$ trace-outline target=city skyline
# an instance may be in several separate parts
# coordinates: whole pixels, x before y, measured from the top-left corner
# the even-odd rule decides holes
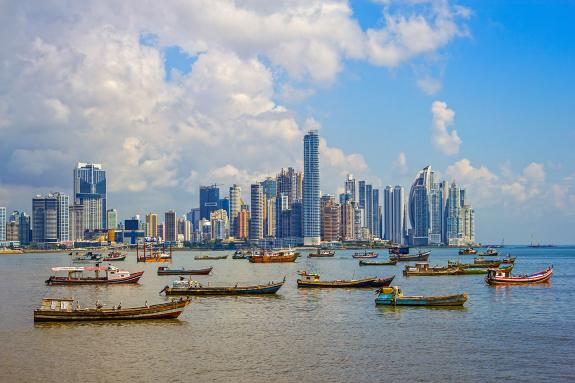
[[[76,199],[69,172],[78,161],[101,164],[108,174],[106,206],[101,209],[103,222],[108,208],[118,208],[119,219],[154,211],[160,214],[173,209],[180,215],[199,205],[199,185],[241,185],[243,200],[249,201],[250,184],[275,176],[279,168],[304,169],[300,143],[308,130],[319,130],[321,192],[336,196],[345,190],[342,180],[349,173],[378,189],[380,204],[385,185],[403,185],[406,199],[415,173],[431,164],[440,178],[465,188],[475,210],[476,241],[487,243],[571,243],[570,227],[575,218],[575,154],[569,149],[575,138],[573,127],[573,88],[564,85],[575,80],[571,64],[575,50],[572,4],[527,2],[520,7],[505,3],[489,4],[473,2],[346,2],[277,4],[225,3],[200,7],[190,3],[186,12],[180,12],[171,2],[145,13],[132,3],[113,13],[89,2],[65,7],[54,4],[33,4],[35,13],[25,1],[11,4],[6,10],[3,31],[16,39],[2,41],[0,53],[6,69],[1,73],[4,90],[0,96],[0,206],[30,214],[32,196],[57,190]],[[159,15],[171,15],[172,29],[166,31]],[[200,21],[209,13],[216,22],[209,26]]]

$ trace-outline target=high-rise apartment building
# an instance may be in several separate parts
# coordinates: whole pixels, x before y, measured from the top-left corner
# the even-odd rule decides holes
[[[405,244],[405,229],[406,225],[405,218],[405,195],[404,190],[402,186],[396,185],[393,190],[393,195],[391,225],[391,235],[390,240],[398,244]]]
[[[78,163],[74,171],[74,194],[73,199],[75,204],[80,204],[84,206],[84,228],[90,230],[99,230],[107,228],[107,201],[106,173],[102,168],[101,164]]]
[[[32,202],[33,242],[38,243],[53,243],[69,241],[69,199],[67,195],[60,193],[51,193],[44,196],[38,195],[33,198]]]
[[[177,222],[176,213],[171,210],[165,213],[164,226],[165,238],[163,239],[167,242],[173,242],[177,241]]]
[[[6,241],[6,224],[7,222],[6,217],[7,219],[6,212],[6,207],[0,207],[0,241]]]
[[[354,239],[354,207],[355,203],[350,199],[341,204],[340,213],[341,211],[340,220],[340,236],[342,241],[350,241]]]
[[[320,215],[320,182],[319,159],[319,135],[317,130],[310,130],[304,137],[304,158],[303,201],[304,223],[303,231],[304,239],[304,245],[313,246],[319,245],[321,240]]]
[[[210,213],[220,208],[219,204],[220,202],[219,189],[217,185],[211,185],[209,186],[200,186],[200,219],[210,219]]]
[[[235,184],[230,187],[229,191],[230,211],[229,222],[230,220],[230,233],[233,237],[237,235],[236,225],[237,217],[241,209],[241,188],[239,185]]]
[[[322,196],[320,201],[321,205],[321,237],[322,241],[331,242],[340,240],[340,205],[336,203],[335,198],[329,195]]]
[[[158,228],[158,218],[157,214],[152,213],[148,213],[145,218],[146,222],[146,230],[145,235],[148,237],[154,238],[158,238],[159,237]]]
[[[229,238],[229,220],[228,215],[226,210],[222,209],[214,210],[210,214],[211,234],[213,239],[221,240]]]
[[[383,203],[384,210],[383,215],[384,231],[384,235],[383,239],[390,241],[392,240],[393,232],[392,224],[393,224],[393,187],[388,185],[384,188]]]
[[[113,208],[114,209],[108,209],[106,213],[106,217],[107,227],[109,229],[117,229],[118,227],[118,214],[117,209]]]
[[[277,194],[277,180],[270,177],[268,177],[263,181],[261,183],[263,190],[264,198],[271,199],[271,198],[275,198]]]
[[[251,193],[251,206],[250,235],[250,240],[256,240],[263,239],[263,230],[264,208],[264,203],[263,192],[261,184],[257,183],[256,184],[252,184],[250,189]]]
[[[74,204],[69,206],[69,235],[71,241],[80,241],[84,239],[84,206],[80,204]]]
[[[429,241],[430,215],[429,194],[433,181],[433,173],[430,166],[426,166],[423,170],[419,172],[411,187],[409,198],[409,214],[412,230],[412,240],[414,245],[419,246],[423,246],[428,245]]]
[[[250,214],[249,210],[245,209],[241,209],[237,217],[237,223],[236,227],[237,231],[237,238],[241,239],[245,239],[249,238],[249,232]]]
[[[352,174],[348,174],[344,185],[344,194],[346,194],[350,196],[353,202],[357,202],[356,195],[356,181]]]
[[[25,246],[29,245],[32,239],[31,226],[31,219],[29,215],[24,212],[14,212],[18,214],[14,218],[18,220],[19,240],[21,245]]]

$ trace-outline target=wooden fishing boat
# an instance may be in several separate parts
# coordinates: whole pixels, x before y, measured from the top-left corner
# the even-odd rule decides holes
[[[358,259],[371,259],[376,258],[380,255],[378,253],[372,252],[368,252],[366,251],[362,253],[361,252],[357,252],[352,255],[353,258]]]
[[[218,260],[227,259],[228,255],[214,256],[204,255],[200,255],[202,256],[195,256],[194,259],[197,260]]]
[[[309,258],[316,257],[331,257],[335,256],[335,251],[330,250],[326,250],[318,249],[317,252],[307,254]]]
[[[389,249],[389,254],[397,255],[401,254],[405,255],[409,254],[409,252],[410,248],[407,246],[396,246]]]
[[[472,263],[461,263],[460,261],[456,260],[448,260],[448,266],[451,267],[458,267],[464,269],[484,269],[501,266],[500,265],[504,263],[501,261],[496,261],[492,262],[490,261],[480,264]]]
[[[67,273],[67,276],[61,277],[54,275],[44,282],[49,285],[72,285],[95,284],[116,284],[137,283],[145,271],[131,273],[124,270],[120,270],[113,266],[110,265],[106,266],[84,267],[55,267],[51,270],[55,272],[63,272]],[[93,272],[96,276],[83,276],[87,272]]]
[[[169,269],[165,266],[160,266],[157,271],[157,275],[208,275],[212,271],[213,267],[211,267],[200,269]]]
[[[477,255],[480,257],[495,256],[499,255],[498,254],[498,253],[495,249],[489,248],[485,252],[481,252]]]
[[[472,255],[477,254],[477,250],[476,250],[471,247],[467,247],[469,248],[466,248],[458,251],[459,255]]]
[[[417,262],[414,266],[406,265],[403,271],[403,276],[435,276],[452,275],[456,275],[460,271],[459,267],[449,267],[431,266],[426,262]]]
[[[81,308],[79,303],[74,305],[75,300],[72,298],[44,298],[39,309],[34,310],[34,322],[90,321],[117,320],[170,319],[177,318],[183,311],[190,302],[187,298],[160,304],[148,305],[138,307],[122,308],[120,304],[111,308],[103,308],[103,305],[97,303],[95,308]]]
[[[254,263],[284,263],[295,262],[299,254],[290,249],[291,250],[269,251],[261,250],[257,255],[255,254],[249,257],[249,262]]]
[[[428,260],[431,253],[430,251],[421,252],[421,250],[418,254],[414,255],[404,255],[400,254],[398,255],[393,255],[388,258],[391,260],[395,260],[400,262],[421,261],[426,261]]]
[[[509,255],[505,258],[501,259],[501,258],[491,260],[480,257],[478,257],[474,258],[474,265],[493,267],[499,266],[500,265],[495,265],[493,266],[491,265],[496,263],[503,264],[512,264],[515,262],[516,258]]]
[[[389,286],[394,278],[394,276],[383,279],[379,279],[375,277],[369,278],[346,280],[341,280],[321,281],[319,274],[313,273],[301,272],[298,274],[302,277],[296,281],[298,288],[361,288],[374,287]]]
[[[117,252],[113,251],[115,252],[110,252],[108,255],[103,258],[103,261],[107,262],[114,261],[123,261],[126,259],[127,253],[123,253]]]
[[[167,295],[194,295],[198,296],[217,295],[265,295],[274,294],[285,284],[285,276],[283,282],[270,282],[266,284],[262,284],[245,286],[238,286],[237,284],[234,286],[207,286],[192,280],[185,280],[181,277],[180,280],[172,282],[172,287],[167,286],[159,293],[164,293]]]
[[[545,283],[549,281],[553,273],[553,267],[549,267],[543,271],[529,275],[511,276],[511,269],[506,268],[504,269],[490,269],[485,279],[488,284],[493,285],[505,285],[522,284],[541,283]]]
[[[251,255],[251,251],[247,250],[236,250],[232,256],[232,259],[246,259]]]
[[[460,269],[458,273],[458,275],[473,275],[486,274],[489,272],[490,268],[461,268],[460,266]],[[503,264],[498,268],[501,269],[507,269],[511,270],[513,268],[513,264]]]
[[[379,261],[359,260],[359,265],[362,266],[391,266],[396,265],[398,261],[397,260],[381,261],[380,261]]]
[[[102,255],[98,253],[93,253],[92,251],[89,251],[85,252],[76,252],[78,253],[72,255],[72,262],[75,263],[97,263],[102,261]]]
[[[442,296],[405,296],[399,287],[395,286],[393,287],[385,287],[379,290],[377,298],[375,299],[375,303],[380,305],[401,306],[432,306],[436,307],[449,306],[463,306],[468,298],[467,293]]]

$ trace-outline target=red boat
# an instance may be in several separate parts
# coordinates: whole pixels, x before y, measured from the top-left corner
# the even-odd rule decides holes
[[[116,284],[137,283],[145,271],[131,273],[124,270],[120,270],[114,266],[81,267],[56,267],[52,268],[52,271],[57,272],[66,272],[68,276],[60,277],[54,275],[44,282],[49,285],[71,285],[94,284]],[[94,272],[95,276],[85,276],[84,272]]]
[[[549,266],[546,270],[533,274],[529,275],[511,276],[511,269],[490,269],[485,279],[488,284],[493,285],[502,285],[523,284],[540,283],[544,283],[549,281],[553,273],[553,268]]]

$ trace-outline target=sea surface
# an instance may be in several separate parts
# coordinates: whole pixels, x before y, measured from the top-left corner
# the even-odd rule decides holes
[[[172,267],[200,268],[214,265],[213,275],[193,277],[200,282],[220,285],[250,284],[288,279],[276,296],[196,297],[178,320],[49,324],[33,324],[33,311],[44,297],[76,297],[84,306],[93,306],[97,299],[109,306],[121,303],[125,306],[160,303],[167,300],[157,293],[176,277],[155,275],[158,264],[137,264],[134,252],[116,266],[132,271],[146,270],[138,285],[51,287],[43,284],[51,273],[50,267],[72,265],[68,254],[0,255],[0,382],[401,382],[495,382],[575,381],[575,248],[562,247],[542,249],[505,247],[499,251],[517,256],[514,273],[534,273],[552,264],[555,270],[551,283],[542,285],[494,287],[486,286],[482,275],[431,277],[402,277],[404,263],[389,267],[360,267],[350,251],[338,251],[334,258],[308,258],[304,255],[292,264],[251,264],[245,260],[227,260],[195,261],[194,255],[219,253],[191,251],[175,252]],[[395,275],[394,285],[399,285],[406,295],[435,295],[468,292],[470,298],[463,309],[444,309],[376,306],[374,289],[296,289],[297,270],[317,271],[326,280]],[[431,249],[430,263],[445,265],[450,258],[472,263],[473,256],[457,256],[457,249]],[[387,251],[381,250],[379,259],[388,257]]]

